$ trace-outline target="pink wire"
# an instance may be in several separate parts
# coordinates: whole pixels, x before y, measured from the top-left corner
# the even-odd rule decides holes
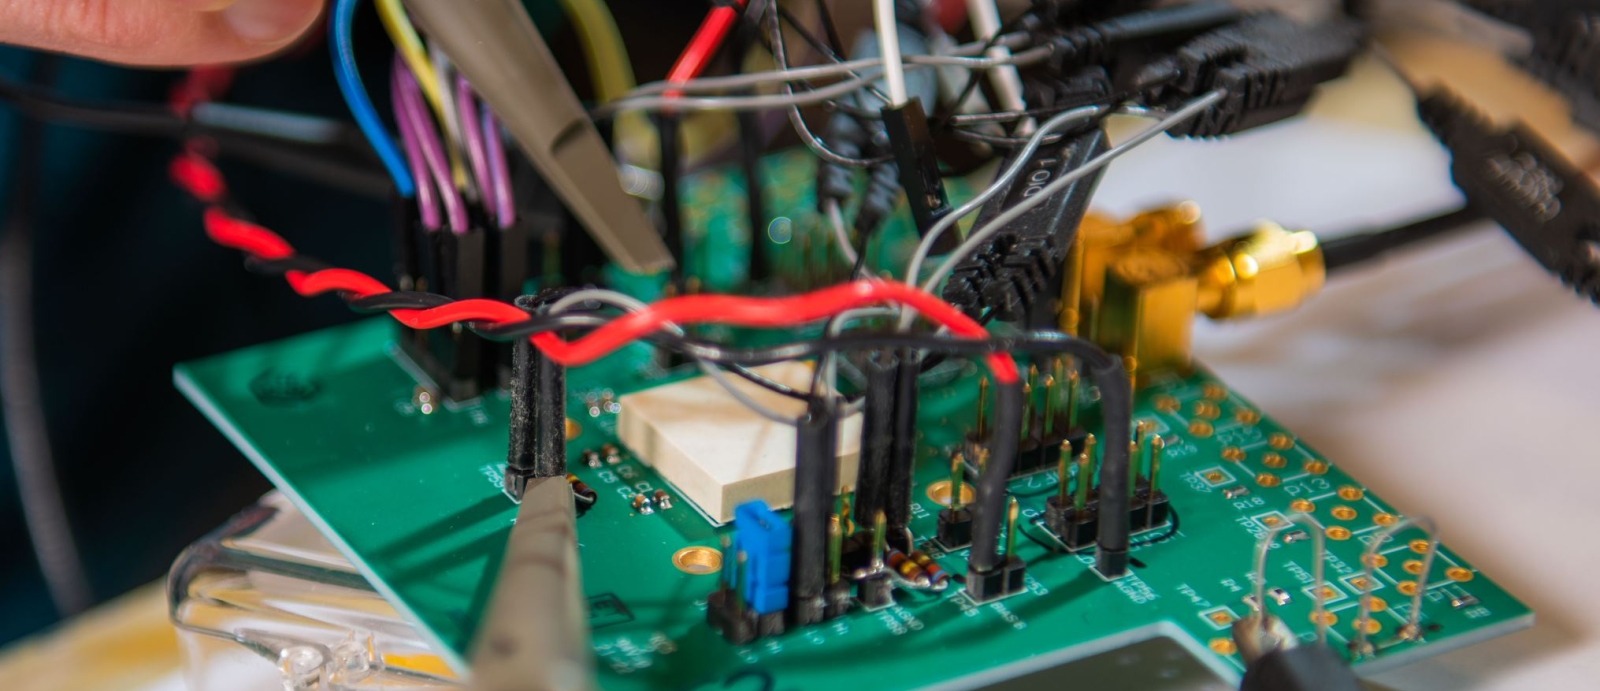
[[[402,143],[411,174],[416,183],[416,197],[422,223],[427,230],[434,231],[439,229],[442,221],[437,192],[429,182],[427,172],[414,129],[406,118],[400,83],[400,73],[397,69],[392,75],[391,84],[391,98],[399,127]]]
[[[455,94],[460,123],[470,164],[484,200],[485,209],[493,208],[493,192],[490,188],[490,183],[487,158],[482,130],[480,128],[477,104],[475,93],[465,76],[457,74]]]
[[[451,177],[442,142],[428,112],[418,82],[398,54],[395,59],[395,65],[403,107],[398,115],[409,123],[419,143],[424,158],[439,190],[452,231],[458,234],[465,234],[469,229],[465,204]]]
[[[488,154],[491,186],[494,190],[497,222],[501,228],[507,228],[515,223],[515,207],[506,152],[502,140],[499,123],[490,109],[485,107],[482,114],[483,130],[485,135]]]

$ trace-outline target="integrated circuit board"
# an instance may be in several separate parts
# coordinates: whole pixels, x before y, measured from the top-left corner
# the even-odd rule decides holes
[[[621,394],[694,375],[692,368],[664,371],[648,348],[636,346],[569,373],[569,469],[600,493],[597,504],[578,520],[583,573],[601,687],[613,690],[742,686],[824,691],[848,679],[884,690],[977,688],[1154,639],[1198,662],[1201,677],[1226,684],[1243,670],[1227,629],[1248,612],[1257,537],[1298,512],[1313,518],[1326,534],[1328,638],[1342,652],[1354,634],[1362,549],[1404,510],[1385,503],[1204,370],[1140,389],[1134,414],[1168,442],[1163,485],[1175,514],[1173,522],[1134,536],[1135,567],[1129,576],[1108,582],[1091,569],[1092,552],[1067,554],[1036,519],[1058,483],[1053,469],[1021,477],[1011,483],[1025,516],[1014,548],[1029,564],[1026,592],[976,606],[955,586],[940,594],[900,591],[895,604],[743,645],[729,644],[705,622],[705,596],[718,586],[713,554],[728,528],[716,526],[685,500],[643,515],[628,500],[636,493],[678,493],[623,448],[608,454]],[[182,365],[175,374],[179,387],[358,567],[461,670],[491,589],[516,507],[501,489],[500,467],[506,457],[508,400],[498,392],[456,407],[417,399],[418,381],[397,356],[392,322],[373,320]],[[1423,600],[1423,640],[1398,641],[1421,564],[1416,531],[1405,531],[1379,549],[1384,558],[1374,585],[1377,655],[1358,660],[1358,670],[1384,667],[1526,627],[1532,612],[1446,547],[1438,552]],[[933,535],[937,500],[926,492],[948,476],[948,452],[972,424],[981,368],[952,366],[949,381],[923,385],[913,529],[921,541]],[[1312,540],[1274,548],[1267,566],[1268,608],[1304,637],[1313,634]],[[930,542],[926,548],[950,574],[964,573],[965,551],[946,553]]]

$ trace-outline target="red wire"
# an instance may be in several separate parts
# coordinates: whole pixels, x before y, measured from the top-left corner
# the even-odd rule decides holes
[[[934,295],[899,282],[874,280],[853,282],[792,297],[766,298],[714,295],[686,296],[664,300],[619,318],[577,340],[569,342],[549,332],[532,336],[533,344],[558,363],[570,367],[587,364],[670,324],[718,323],[754,327],[788,327],[823,319],[847,310],[869,305],[894,304],[909,306],[933,322],[949,327],[956,335],[987,339],[988,333],[981,325]],[[391,310],[390,315],[411,328],[428,329],[469,321],[500,325],[527,320],[527,312],[507,303],[484,299],[468,299],[429,309]],[[203,214],[207,233],[215,242],[265,260],[285,259],[294,255],[293,247],[278,235],[258,225],[234,217],[214,205]],[[359,298],[392,292],[383,282],[357,271],[335,268],[312,272],[288,271],[285,278],[296,292],[307,297],[338,291]],[[995,353],[987,357],[997,380],[1007,383],[1020,381],[1017,366],[1008,353]]]
[[[698,77],[707,67],[737,22],[740,13],[748,0],[733,0],[733,4],[719,6],[710,10],[698,29],[667,75],[666,81],[670,83],[682,83]],[[673,97],[682,95],[677,91],[667,91],[664,96]]]

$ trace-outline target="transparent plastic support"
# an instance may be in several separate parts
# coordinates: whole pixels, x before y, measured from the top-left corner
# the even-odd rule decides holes
[[[464,687],[448,664],[281,494],[272,492],[182,552],[167,577],[169,615],[178,632],[185,680],[190,691],[432,691]]]

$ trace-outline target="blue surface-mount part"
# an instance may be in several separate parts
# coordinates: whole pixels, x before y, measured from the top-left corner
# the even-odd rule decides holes
[[[787,606],[792,532],[790,525],[764,502],[758,500],[739,505],[735,510],[736,548],[745,554],[743,589],[749,606],[761,615],[783,610]]]

